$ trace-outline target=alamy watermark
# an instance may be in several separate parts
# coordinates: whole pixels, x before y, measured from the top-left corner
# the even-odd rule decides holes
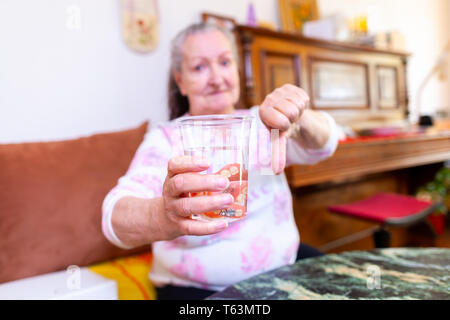
[[[71,265],[65,270],[68,275],[66,282],[67,289],[72,290],[79,290],[81,287],[81,268],[75,265]]]
[[[82,26],[81,8],[77,5],[71,5],[66,8],[66,28],[70,31],[76,31],[81,30]]]
[[[368,276],[368,277],[366,281],[366,285],[369,290],[377,289],[381,289],[381,270],[378,266],[374,265],[370,265],[366,268],[366,272]]]

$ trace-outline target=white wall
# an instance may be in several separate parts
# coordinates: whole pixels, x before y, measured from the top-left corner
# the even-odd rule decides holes
[[[408,63],[408,86],[410,98],[410,108],[414,117],[416,102],[416,92],[421,83],[433,66],[450,37],[450,0],[325,0],[320,0],[320,11],[322,15],[328,15],[339,12],[349,15],[365,13],[369,14],[369,28],[375,32],[381,32],[389,30],[399,30],[405,37],[407,51],[411,53]],[[450,111],[450,56],[448,56],[447,79],[443,81],[439,81],[436,76],[429,82],[425,89],[421,100],[424,113],[433,113],[439,109]]]
[[[50,140],[74,137],[95,132],[128,128],[148,119],[158,121],[167,119],[166,95],[169,43],[178,30],[193,22],[200,21],[200,13],[203,9],[234,16],[241,21],[245,20],[247,1],[238,0],[224,1],[197,0],[193,1],[171,0],[159,0],[160,24],[160,44],[155,52],[143,55],[129,50],[122,41],[118,0],[0,0],[0,142]],[[74,4],[81,9],[81,30],[72,30],[65,25],[70,16],[66,9]],[[262,4],[259,15],[271,19],[276,5],[270,1],[256,1]]]
[[[160,17],[160,42],[156,51],[146,55],[134,53],[125,46],[121,38],[119,8],[119,0],[0,0],[0,143],[65,139],[100,132],[129,128],[149,119],[155,122],[167,119],[166,95],[169,43],[178,30],[193,22],[199,21],[201,11],[208,11],[235,17],[239,23],[244,23],[249,1],[243,0],[158,0]],[[360,10],[370,7],[379,13],[377,28],[397,28],[406,35],[408,49],[412,54],[408,79],[411,93],[416,89],[443,45],[444,38],[449,38],[450,0],[378,0],[319,0],[322,15]],[[449,107],[450,84],[447,79],[445,84],[434,81],[426,91],[427,108]],[[253,0],[258,18],[272,22],[279,26],[278,0]],[[81,9],[81,30],[72,30],[66,26],[69,16],[67,9],[71,4]]]

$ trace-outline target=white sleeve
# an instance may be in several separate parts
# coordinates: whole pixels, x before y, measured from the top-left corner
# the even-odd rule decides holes
[[[171,145],[166,133],[162,127],[155,127],[146,134],[143,141],[137,150],[128,170],[125,175],[118,180],[118,184],[108,193],[103,202],[102,207],[102,231],[106,238],[112,243],[118,247],[125,249],[129,249],[133,248],[124,245],[114,232],[111,221],[112,212],[117,201],[126,196],[130,196],[148,199],[161,196],[163,183],[167,174],[167,167],[168,161],[171,155]]]
[[[338,131],[336,123],[334,119],[326,112],[320,111],[327,119],[330,130],[329,138],[326,143],[322,148],[318,149],[310,149],[301,147],[294,139],[288,139],[287,145],[286,156],[286,166],[297,164],[314,164],[331,156],[335,151],[338,145]]]

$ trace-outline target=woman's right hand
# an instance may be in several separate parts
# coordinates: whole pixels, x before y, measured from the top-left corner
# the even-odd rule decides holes
[[[188,196],[189,192],[198,192],[207,191],[218,192],[226,190],[230,183],[227,177],[216,174],[200,174],[198,173],[205,170],[210,166],[203,158],[192,156],[179,156],[170,159],[168,165],[168,172],[163,187],[162,197],[163,199],[163,225],[160,224],[160,229],[164,229],[166,237],[170,240],[182,235],[205,235],[217,233],[227,228],[228,225],[226,221],[212,221],[208,222],[204,221],[194,220],[189,217],[193,214],[199,214],[225,208],[230,206],[234,200],[232,195],[228,193],[220,193],[215,195],[190,197]]]

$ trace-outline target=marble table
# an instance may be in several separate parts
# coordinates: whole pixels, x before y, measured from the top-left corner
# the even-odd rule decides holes
[[[316,258],[312,258],[301,260],[292,265],[279,268],[253,277],[229,287],[207,298],[208,300],[237,299],[299,300],[308,299],[433,299],[446,300],[450,299],[450,249],[440,248],[390,248],[370,251],[353,251],[337,254],[330,254]]]

